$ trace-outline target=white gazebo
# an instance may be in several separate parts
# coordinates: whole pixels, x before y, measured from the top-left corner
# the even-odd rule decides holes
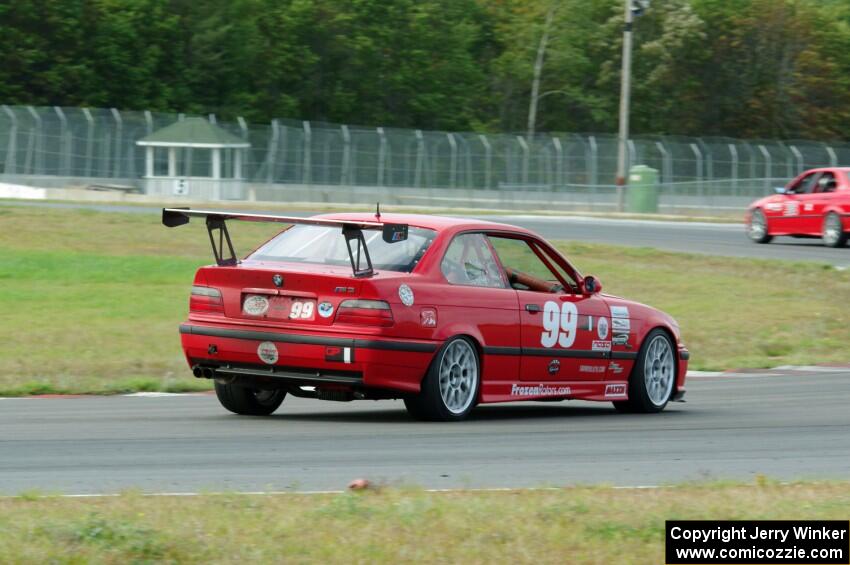
[[[198,200],[244,199],[242,167],[243,153],[251,144],[202,118],[196,117],[182,120],[154,132],[136,142],[138,146],[146,147],[144,185],[145,193],[173,197],[185,197]]]

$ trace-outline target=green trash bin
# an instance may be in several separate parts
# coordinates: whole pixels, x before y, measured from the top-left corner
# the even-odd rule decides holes
[[[658,171],[650,167],[643,165],[636,165],[631,168],[629,174],[629,181],[626,190],[626,195],[627,211],[634,213],[658,213]]]

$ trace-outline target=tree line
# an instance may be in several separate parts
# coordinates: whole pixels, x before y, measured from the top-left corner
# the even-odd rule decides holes
[[[263,122],[279,117],[354,124],[446,130],[616,132],[623,16],[620,0],[0,0],[0,103],[104,107],[215,114]],[[850,4],[845,0],[654,0],[649,10],[635,21],[635,41],[632,131],[639,134],[704,135],[739,137],[842,139],[850,138]]]

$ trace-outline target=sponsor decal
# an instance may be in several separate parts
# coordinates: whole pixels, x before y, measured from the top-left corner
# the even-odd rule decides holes
[[[405,306],[412,306],[414,303],[414,294],[411,288],[405,284],[401,284],[398,290],[398,294],[401,301]]]
[[[258,345],[257,352],[260,359],[267,364],[275,364],[278,360],[278,351],[276,345],[272,342],[265,341]]]
[[[355,291],[354,287],[353,287],[338,286],[334,288],[334,293],[350,294],[354,294],[356,292]]]
[[[348,363],[352,363],[354,359],[354,349],[349,347],[329,346],[325,348],[325,360],[330,361]]]
[[[605,398],[612,398],[617,397],[622,398],[627,396],[627,384],[610,384],[606,385],[605,392]]]
[[[321,302],[318,306],[318,311],[319,315],[323,318],[327,318],[331,317],[334,311],[333,305],[329,302]]]
[[[628,333],[630,330],[630,320],[627,318],[612,318],[612,328],[614,332],[623,332]]]
[[[613,337],[613,345],[617,345],[620,346],[625,345],[628,343],[629,335],[627,334],[619,334],[614,336]]]
[[[437,326],[437,313],[436,309],[432,308],[423,308],[420,313],[420,322],[423,327],[433,328]]]
[[[812,211],[814,208],[813,204],[807,203],[805,204],[804,205],[804,211]]]
[[[283,276],[279,274],[275,274],[272,278],[273,282],[274,285],[279,288],[283,286],[284,282]]]
[[[609,331],[609,326],[607,318],[601,317],[597,324],[597,334],[599,339],[603,340],[607,339]]]
[[[560,370],[560,361],[556,359],[552,359],[548,365],[548,373],[551,375],[556,375]]]
[[[622,374],[624,370],[623,366],[620,364],[616,362],[611,362],[608,367],[610,371],[614,374]]]
[[[580,365],[579,370],[582,373],[594,373],[592,374],[604,373],[606,369],[604,366],[592,365]]]
[[[770,203],[765,207],[770,211],[780,211],[783,207],[781,203]]]
[[[610,311],[611,309],[611,318],[629,318],[629,312],[628,307],[624,306],[611,306]]]
[[[544,306],[542,320],[544,330],[541,335],[541,343],[543,347],[550,348],[558,345],[563,348],[570,348],[575,342],[578,324],[578,312],[574,303],[564,302],[560,307],[555,301],[547,301]]]
[[[257,295],[248,295],[243,304],[243,312],[248,315],[255,316],[260,316],[265,315],[269,308],[269,300],[265,296]]]
[[[612,342],[603,340],[594,340],[592,343],[592,351],[610,351],[612,346]]]
[[[549,386],[541,384],[537,385],[521,385],[513,384],[511,390],[511,396],[565,396],[570,394],[570,387],[558,386]]]
[[[790,201],[785,203],[785,207],[784,214],[786,216],[797,216],[799,213],[799,203],[794,201]]]

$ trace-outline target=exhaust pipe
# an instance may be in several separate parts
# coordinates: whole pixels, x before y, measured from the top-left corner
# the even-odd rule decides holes
[[[201,378],[205,375],[203,375],[203,369],[198,365],[196,365],[192,367],[192,372],[195,378]]]
[[[204,378],[210,379],[214,379],[215,377],[215,373],[214,369],[208,367],[203,369],[203,374]]]

